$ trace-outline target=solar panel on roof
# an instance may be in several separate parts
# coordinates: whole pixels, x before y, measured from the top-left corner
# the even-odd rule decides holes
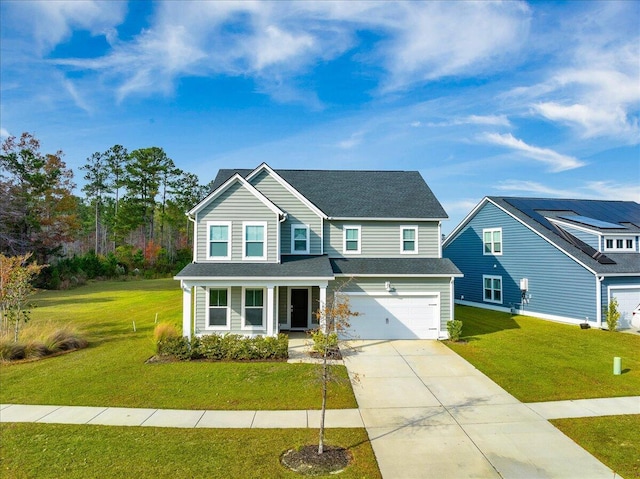
[[[620,229],[625,227],[621,225],[599,220],[585,216],[577,215],[566,215],[562,216],[559,216],[559,218],[568,220],[590,226],[603,229]]]

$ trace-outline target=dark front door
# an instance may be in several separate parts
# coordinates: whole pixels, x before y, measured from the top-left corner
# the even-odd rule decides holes
[[[306,329],[308,326],[308,308],[309,304],[308,289],[295,289],[291,288],[291,328],[302,328]]]

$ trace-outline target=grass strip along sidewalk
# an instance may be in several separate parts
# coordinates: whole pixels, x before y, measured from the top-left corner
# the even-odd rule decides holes
[[[29,327],[37,327],[38,323],[71,324],[85,333],[90,342],[88,348],[68,354],[33,362],[0,366],[0,403],[168,408],[181,409],[320,409],[321,400],[317,366],[309,364],[289,364],[282,362],[229,363],[189,362],[146,364],[146,360],[155,353],[152,338],[156,312],[159,320],[180,324],[182,303],[181,292],[176,282],[170,279],[141,281],[98,282],[69,291],[44,291],[33,297],[36,304]],[[357,407],[349,381],[330,384],[328,408],[350,408]],[[337,373],[347,379],[346,369],[340,365]]]

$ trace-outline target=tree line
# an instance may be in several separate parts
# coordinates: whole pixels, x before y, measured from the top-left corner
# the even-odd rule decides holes
[[[180,170],[161,148],[155,146],[128,151],[123,145],[115,145],[103,152],[94,152],[81,167],[84,183],[81,189],[84,196],[74,195],[74,172],[64,163],[62,151],[41,153],[39,140],[29,133],[24,133],[19,137],[10,136],[2,143],[0,159],[0,253],[9,256],[31,254],[38,264],[50,264],[41,274],[58,284],[62,276],[82,272],[88,277],[116,275],[134,269],[159,273],[169,273],[190,260],[193,238],[186,212],[208,193],[208,186],[201,185],[196,175]]]

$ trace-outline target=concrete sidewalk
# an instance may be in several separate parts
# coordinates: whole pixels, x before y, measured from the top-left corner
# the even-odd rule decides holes
[[[353,341],[356,350],[345,354],[345,363],[353,380],[353,387],[367,431],[383,477],[390,478],[588,478],[614,478],[615,474],[547,421],[547,417],[576,416],[581,408],[585,415],[604,414],[637,413],[640,398],[614,398],[583,401],[559,402],[555,409],[553,403],[523,404],[443,344],[435,341],[381,341]]]
[[[0,423],[17,422],[127,426],[165,427],[184,428],[244,428],[248,429],[269,428],[318,428],[320,423],[320,410],[283,410],[277,411],[255,410],[183,410],[140,408],[96,407],[41,405],[16,405],[2,404],[0,408]],[[364,428],[363,422],[358,409],[327,409],[324,425],[329,428]]]

